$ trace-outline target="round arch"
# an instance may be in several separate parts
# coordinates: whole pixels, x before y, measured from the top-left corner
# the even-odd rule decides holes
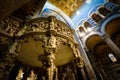
[[[118,18],[119,16],[120,18],[120,14],[118,13],[108,18],[102,23],[101,28],[100,30],[102,34],[105,34],[107,32],[105,30],[108,23],[114,19]]]
[[[99,36],[99,37],[103,35],[99,32],[92,32],[86,36],[83,40],[83,46],[87,46],[86,43],[88,39],[89,38],[95,35]]]

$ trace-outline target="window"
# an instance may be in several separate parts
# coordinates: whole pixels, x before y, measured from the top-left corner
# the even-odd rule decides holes
[[[111,53],[108,54],[110,55],[108,55],[112,62],[116,62],[117,60],[115,56]]]

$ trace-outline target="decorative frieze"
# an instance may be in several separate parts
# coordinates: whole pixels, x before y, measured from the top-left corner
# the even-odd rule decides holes
[[[4,33],[8,35],[12,36],[18,32],[20,28],[20,24],[22,23],[22,20],[20,20],[12,16],[11,16],[6,19],[0,22],[0,27],[1,25],[0,30],[0,32]]]

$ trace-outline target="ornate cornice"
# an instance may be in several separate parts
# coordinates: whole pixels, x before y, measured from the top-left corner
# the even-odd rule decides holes
[[[60,21],[56,20],[56,18],[54,17],[51,17],[47,18],[38,18],[31,20],[24,24],[23,30],[22,28],[16,35],[16,36],[25,37],[23,36],[36,35],[45,35],[49,36],[51,34],[55,36],[60,37],[67,38],[65,39],[72,41],[70,42],[75,42],[73,34],[73,30],[69,28],[66,24]]]

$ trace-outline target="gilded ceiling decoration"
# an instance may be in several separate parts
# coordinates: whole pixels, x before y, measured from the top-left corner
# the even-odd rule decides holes
[[[48,1],[60,9],[69,16],[73,16],[72,15],[80,6],[84,1],[85,0],[48,0]]]

